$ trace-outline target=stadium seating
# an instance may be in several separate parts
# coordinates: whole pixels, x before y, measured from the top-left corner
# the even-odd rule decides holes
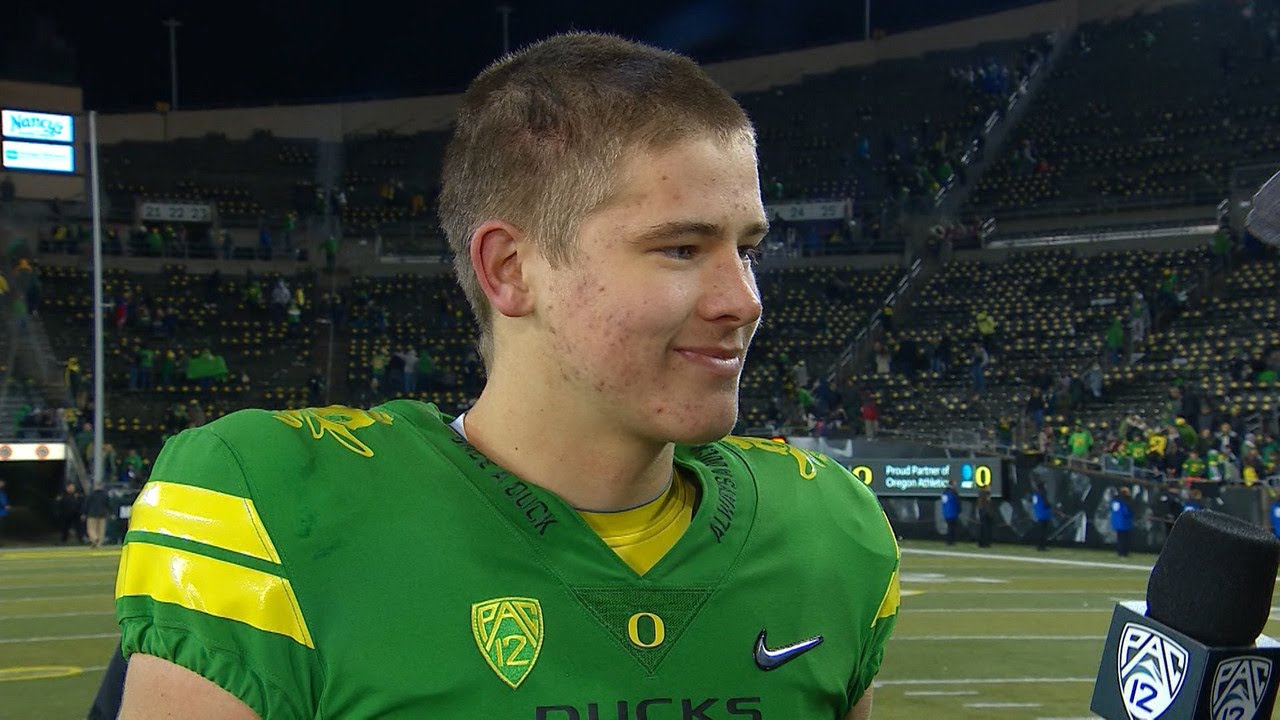
[[[1085,25],[996,163],[983,176],[969,200],[971,211],[1004,219],[1177,206],[1214,205],[1227,196],[1231,167],[1242,159],[1255,161],[1280,155],[1280,105],[1274,92],[1274,67],[1264,59],[1278,50],[1263,34],[1263,23],[1248,23],[1227,6],[1213,3],[1184,3],[1147,15]]]
[[[1042,377],[1057,379],[1063,372],[1077,377],[1103,356],[1104,336],[1114,317],[1124,317],[1126,326],[1133,294],[1140,291],[1157,314],[1162,308],[1158,286],[1171,270],[1182,283],[1199,282],[1209,266],[1204,250],[1157,253],[1145,251],[1111,252],[1085,256],[1057,250],[1021,253],[994,265],[976,261],[954,262],[933,278],[914,302],[911,321],[888,336],[885,343],[919,354],[913,379],[904,377],[901,364],[887,377],[869,369],[853,378],[855,388],[880,394],[884,425],[921,433],[942,432],[961,427],[993,426],[999,417],[1020,418],[1030,384]],[[1104,373],[1104,403],[1091,403],[1076,416],[1098,427],[1124,413],[1115,408],[1152,399],[1129,391],[1136,368],[1112,367]],[[987,391],[975,395],[969,377],[969,346],[980,339],[974,320],[983,311],[994,319],[996,332],[988,344],[992,361],[985,375]],[[945,337],[951,346],[950,368],[933,372],[926,354]],[[1051,416],[1054,422],[1068,422],[1068,412]]]

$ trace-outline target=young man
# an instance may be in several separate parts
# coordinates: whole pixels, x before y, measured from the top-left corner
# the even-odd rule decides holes
[[[166,448],[134,509],[117,588],[117,612],[130,664],[120,718],[509,718],[551,720],[732,717],[783,720],[863,718],[898,607],[898,552],[892,531],[874,496],[837,463],[771,441],[724,437],[735,422],[742,361],[762,313],[750,255],[765,233],[752,127],[735,101],[686,58],[605,36],[577,34],[552,38],[496,63],[467,90],[445,162],[440,214],[456,255],[459,279],[478,318],[489,384],[466,417],[450,418],[425,404],[399,400],[369,411],[335,407],[278,413],[246,411],[176,437]]]

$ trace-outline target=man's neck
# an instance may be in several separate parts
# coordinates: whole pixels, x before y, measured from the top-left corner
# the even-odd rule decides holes
[[[672,478],[674,446],[628,436],[589,412],[575,412],[544,383],[531,382],[507,383],[493,376],[473,408],[466,413],[465,428],[468,441],[489,458],[526,481],[554,492],[575,508],[597,511],[610,511],[632,508],[651,500],[662,493]]]

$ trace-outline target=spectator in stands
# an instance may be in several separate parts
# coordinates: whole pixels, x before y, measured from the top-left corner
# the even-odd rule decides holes
[[[6,174],[0,182],[0,202],[6,203],[10,203],[16,198],[16,187],[10,175]]]
[[[203,426],[207,420],[207,416],[205,411],[198,401],[192,399],[187,403],[188,428],[194,428]]]
[[[1110,518],[1111,526],[1117,537],[1116,544],[1117,552],[1120,557],[1125,557],[1129,555],[1132,530],[1133,526],[1133,513],[1130,489],[1126,486],[1122,486],[1117,494],[1110,503]]]
[[[1088,389],[1089,395],[1093,396],[1093,400],[1102,400],[1102,365],[1097,363],[1093,363],[1080,379],[1084,384],[1085,389]]]
[[[957,528],[960,511],[960,501],[955,481],[951,480],[948,485],[943,491],[941,498],[941,512],[946,525],[945,539],[946,545],[951,546],[956,543]]]
[[[308,397],[308,405],[311,407],[320,407],[323,395],[324,383],[323,376],[319,368],[315,368],[307,379]]]
[[[412,346],[408,346],[400,353],[403,364],[403,370],[402,387],[404,395],[409,395],[416,391],[417,385],[417,368],[419,359],[417,353]]]
[[[1117,365],[1121,363],[1125,339],[1125,333],[1122,319],[1118,315],[1113,318],[1106,332],[1105,337],[1105,344],[1107,351],[1107,358],[1109,363],[1113,365]]]
[[[290,292],[283,278],[278,278],[272,288],[270,302],[270,314],[272,322],[278,323],[283,321],[285,317],[287,307],[291,297]]]
[[[1143,295],[1140,291],[1135,291],[1130,302],[1130,319],[1129,324],[1131,341],[1135,346],[1143,342],[1151,325],[1150,308]]]
[[[1207,465],[1201,457],[1199,450],[1194,445],[1187,449],[1187,458],[1183,462],[1181,468],[1181,476],[1186,479],[1206,479]]]
[[[868,392],[865,396],[860,412],[864,425],[864,431],[867,439],[872,440],[876,438],[881,414],[875,393]]]
[[[986,390],[986,369],[990,361],[989,353],[980,342],[976,342],[971,345],[970,356],[970,369],[971,385],[975,394],[980,394]]]
[[[292,257],[293,247],[293,235],[296,229],[297,221],[297,215],[292,211],[287,211],[284,215],[281,228],[283,239],[285,252]]]
[[[75,484],[68,482],[63,489],[55,498],[56,513],[61,531],[61,542],[64,546],[73,534],[81,545],[87,541],[83,524],[84,517],[82,511],[84,500],[83,495]]]
[[[1026,404],[1025,411],[1027,417],[1036,431],[1039,431],[1044,425],[1046,406],[1042,391],[1039,387],[1032,387]]]
[[[405,372],[405,360],[401,352],[388,352],[386,368],[385,389],[388,394],[400,393],[403,389]]]
[[[371,372],[370,374],[372,382],[371,388],[374,392],[374,397],[380,397],[378,393],[387,385],[386,380],[387,368],[389,360],[387,351],[384,347],[380,346],[374,351],[370,364]]]
[[[141,456],[135,448],[129,448],[121,466],[121,482],[133,485],[141,484],[142,479],[143,461]]]
[[[979,311],[975,317],[975,323],[980,341],[984,349],[989,353],[994,352],[995,348],[994,344],[996,328],[996,323],[993,317],[985,311]]]
[[[297,337],[300,329],[301,309],[297,302],[290,301],[286,314],[286,321],[287,335],[292,338]]]
[[[103,443],[103,477],[113,480],[117,478],[118,464],[118,455],[112,443]]]
[[[222,256],[223,260],[230,261],[234,258],[235,243],[229,230],[223,229],[221,232],[221,240]]]
[[[873,350],[876,370],[876,374],[882,376],[889,376],[891,369],[891,363],[892,357],[884,341],[878,340],[873,345]]]
[[[152,257],[159,257],[163,254],[164,242],[158,227],[149,227],[145,238],[147,254]]]
[[[64,382],[73,403],[78,407],[82,405],[81,398],[81,394],[83,390],[81,380],[82,376],[78,358],[73,356],[67,359],[64,371]]]
[[[1086,428],[1081,420],[1076,420],[1072,431],[1068,439],[1072,465],[1082,467],[1088,459],[1094,443],[1094,438],[1091,432]]]
[[[148,390],[152,389],[152,373],[155,362],[155,352],[145,345],[141,345],[137,351],[137,385],[136,389],[143,390]]]

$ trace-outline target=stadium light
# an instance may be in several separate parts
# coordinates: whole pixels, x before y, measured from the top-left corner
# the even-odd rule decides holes
[[[502,56],[509,54],[509,22],[510,16],[513,11],[513,7],[505,3],[496,7],[497,12],[501,15],[502,39]]]
[[[162,21],[162,25],[168,28],[169,34],[170,64],[171,95],[170,102],[170,109],[174,111],[179,109],[178,101],[177,78],[176,39],[176,32],[177,28],[182,26],[181,22],[172,17]]]

